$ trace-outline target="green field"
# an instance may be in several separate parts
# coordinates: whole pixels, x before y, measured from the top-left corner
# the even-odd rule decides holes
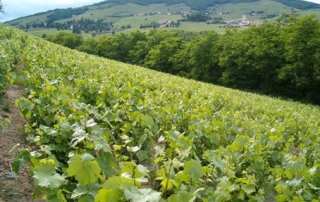
[[[135,16],[131,17],[123,18],[113,25],[119,28],[122,26],[124,26],[131,25],[133,29],[139,29],[141,24],[144,25],[149,25],[154,22],[158,22],[158,21],[163,19],[170,20],[177,20],[181,19],[181,16],[179,15],[152,15],[148,16]]]
[[[23,30],[28,33],[36,36],[41,37],[45,34],[46,36],[53,35],[53,36],[57,34],[57,33],[64,32],[72,33],[72,30],[62,30],[62,31],[55,29],[47,29],[39,28],[35,28],[33,29]],[[82,32],[82,35],[85,37],[91,37],[91,34],[89,33]]]
[[[74,19],[79,20],[83,17],[84,18],[95,20],[102,19],[107,22],[116,22],[120,20],[120,21],[124,18],[133,18],[129,15],[137,14],[141,14],[140,15],[150,12],[159,12],[175,14],[180,11],[190,11],[190,7],[189,7],[184,4],[178,4],[169,6],[165,6],[165,4],[152,4],[148,6],[143,6],[135,4],[127,3],[129,4],[122,5],[118,5],[108,8],[110,7],[90,7],[90,10],[80,15]],[[65,20],[61,20],[57,22],[64,22],[69,20],[71,19],[67,19]]]
[[[285,13],[289,13],[293,11],[297,12],[299,14],[305,15],[309,15],[315,13],[319,13],[319,10],[315,9],[308,10],[304,10],[294,9],[291,7],[286,6],[278,2],[269,0],[260,0],[260,1],[252,3],[245,3],[229,4],[225,4],[220,6],[211,7],[211,12],[212,12],[211,16],[216,17],[221,17],[224,19],[237,19],[242,18],[242,14],[247,12],[250,11],[265,11],[263,12],[265,13],[254,16],[247,15],[247,19],[251,20],[256,19],[267,16],[267,14],[272,15],[270,14],[275,14],[277,15]],[[231,13],[227,14],[218,14],[224,12],[222,11],[226,12],[229,11]]]
[[[10,20],[10,25],[17,26],[22,25],[26,25],[27,23],[31,24],[29,23],[35,23],[46,22],[47,18],[47,16],[51,14],[52,13],[49,13],[45,14],[36,16],[32,16],[28,17],[15,20],[11,21]]]
[[[219,33],[224,33],[226,29],[218,27],[222,25],[216,24],[211,24],[201,23],[187,22],[183,22],[179,28],[179,29],[189,31],[198,31],[196,32],[203,31],[209,31],[213,30]]]
[[[57,30],[58,29],[48,29],[34,28],[36,29],[32,29],[24,30],[28,33],[36,36],[42,37],[43,35],[44,34],[48,36],[49,35],[55,35],[60,32],[62,32]],[[73,31],[71,30],[64,30],[64,32],[68,32],[70,33]]]

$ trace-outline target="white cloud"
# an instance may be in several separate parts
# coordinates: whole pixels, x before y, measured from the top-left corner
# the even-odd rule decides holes
[[[93,4],[94,3],[100,2],[103,0],[2,0],[4,7],[5,14],[0,14],[0,22],[2,22],[13,19],[25,16],[34,14],[40,12],[42,12],[53,9],[60,8],[76,7]]]
[[[320,4],[320,0],[304,0],[307,1],[312,2]]]

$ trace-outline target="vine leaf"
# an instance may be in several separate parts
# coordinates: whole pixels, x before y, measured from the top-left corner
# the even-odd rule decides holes
[[[200,161],[194,160],[193,159],[191,160],[186,162],[185,164],[185,168],[184,172],[187,174],[190,174],[190,178],[191,177],[193,181],[197,181],[201,178],[203,174],[202,170],[201,163]]]
[[[74,176],[82,186],[84,186],[90,183],[96,183],[98,179],[99,178],[103,180],[103,177],[100,175],[101,169],[98,163],[91,154],[83,154],[82,156],[78,155],[75,155],[71,157],[68,163],[69,167],[67,171],[68,172],[68,176]]]
[[[90,195],[94,197],[96,196],[99,190],[100,186],[99,184],[90,184],[86,186],[85,187],[80,185],[79,183],[77,187],[77,188],[73,190],[73,192],[71,196],[72,199],[76,198],[80,196],[82,196],[86,194]]]
[[[57,188],[64,183],[65,180],[64,177],[57,173],[56,172],[53,160],[42,160],[39,166],[38,166],[33,170],[36,183],[37,184],[42,187],[50,187],[48,188],[53,189]]]
[[[251,194],[256,191],[256,190],[254,185],[249,185],[243,184],[242,186],[241,184],[241,189],[247,193],[247,194]]]
[[[107,202],[105,201],[119,202],[124,201],[122,193],[117,189],[109,189],[105,188],[100,190],[95,199],[94,202]]]
[[[130,189],[125,189],[124,192],[125,196],[127,200],[132,200],[132,202],[157,202],[159,201],[161,197],[161,193],[153,190],[151,189],[139,189],[136,187],[132,186]]]
[[[181,191],[176,194],[171,195],[168,199],[167,201],[170,202],[182,202],[186,201],[191,202],[195,201],[196,197],[195,197],[190,193],[183,191]]]

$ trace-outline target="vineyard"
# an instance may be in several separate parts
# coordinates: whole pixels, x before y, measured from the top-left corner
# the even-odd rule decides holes
[[[20,148],[20,154],[12,164],[15,171],[27,164],[31,169],[36,189],[34,197],[52,201],[92,201],[96,202],[113,201],[148,202],[166,201],[170,202],[201,201],[205,202],[216,201],[320,201],[320,134],[319,107],[290,102],[229,89],[189,80],[126,64],[89,55],[68,49],[29,35],[9,27],[0,27],[0,49],[1,55],[0,80],[1,84],[0,91],[14,77],[9,68],[18,63],[23,63],[26,93],[25,98],[16,101],[28,123],[24,128],[27,140],[33,145],[29,148]]]

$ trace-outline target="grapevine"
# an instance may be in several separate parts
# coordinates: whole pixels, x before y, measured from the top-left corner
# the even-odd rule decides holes
[[[14,32],[11,40],[25,45],[18,51],[12,46],[15,56],[8,54],[10,60],[19,60],[25,63],[26,97],[15,101],[28,121],[24,129],[28,140],[36,147],[22,148],[13,165],[15,171],[26,164],[30,166],[36,187],[34,197],[40,197],[49,201],[130,201],[134,202],[179,201],[265,201],[271,197],[278,201],[317,201],[320,197],[320,148],[319,107],[290,102],[229,89],[189,80],[118,62],[88,55],[59,46],[28,35],[12,28],[7,27],[0,32]]]

